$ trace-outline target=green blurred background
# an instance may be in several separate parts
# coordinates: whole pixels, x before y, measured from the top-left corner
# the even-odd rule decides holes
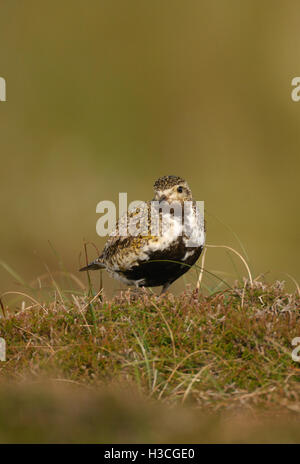
[[[68,270],[77,273],[84,239],[96,243],[100,249],[106,240],[96,235],[96,204],[102,200],[118,200],[118,192],[128,192],[128,201],[152,198],[152,184],[157,177],[168,174],[180,175],[188,180],[196,199],[206,201],[207,243],[230,245],[241,251],[236,234],[245,246],[254,275],[271,271],[270,278],[287,279],[286,271],[299,280],[299,195],[300,105],[291,100],[291,79],[300,74],[299,1],[267,0],[190,0],[186,2],[174,0],[105,0],[72,1],[0,0],[0,75],[7,81],[7,102],[0,102],[1,203],[0,258],[28,281],[45,272],[45,262],[53,272],[59,267],[58,259],[48,242],[53,246]],[[238,262],[236,271],[224,249],[208,249],[206,267],[229,281],[244,272]],[[1,268],[1,292],[15,286],[13,277]],[[104,283],[109,292],[116,290],[121,285],[104,276]],[[172,288],[178,292],[184,285],[183,279]],[[90,258],[95,257],[95,251],[89,247]]]

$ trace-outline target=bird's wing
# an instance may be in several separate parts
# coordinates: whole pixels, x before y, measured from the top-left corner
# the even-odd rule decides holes
[[[106,243],[101,256],[98,258],[107,265],[105,266],[113,270],[120,271],[129,269],[143,261],[150,260],[153,256],[157,259],[162,259],[166,257],[165,251],[174,245],[180,234],[180,228],[171,216],[166,219],[170,221],[166,232],[162,234],[162,216],[160,211],[158,218],[158,222],[154,228],[152,228],[151,219],[153,220],[151,213],[151,201],[143,203],[144,207],[143,209],[138,208],[133,211],[129,211],[121,217]]]
[[[130,210],[121,217],[117,223],[115,228],[110,234],[99,260],[105,263],[107,267],[113,270],[121,270],[130,268],[140,259],[147,259],[146,254],[142,252],[152,240],[156,240],[156,236],[151,236],[151,220],[150,216],[151,210],[151,202],[143,203],[144,207],[143,209],[137,208],[134,210]]]

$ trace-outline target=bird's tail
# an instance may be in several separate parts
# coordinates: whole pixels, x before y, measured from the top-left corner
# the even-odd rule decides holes
[[[80,269],[79,270],[79,271],[94,270],[99,270],[105,268],[105,265],[98,259],[90,263],[86,266]]]

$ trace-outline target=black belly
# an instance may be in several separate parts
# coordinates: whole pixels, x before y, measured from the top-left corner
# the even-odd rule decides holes
[[[150,256],[148,261],[142,261],[137,265],[126,271],[121,272],[121,274],[130,280],[135,281],[143,279],[143,282],[138,286],[152,287],[164,285],[164,284],[173,282],[188,271],[191,267],[198,259],[202,251],[203,247],[199,247],[195,249],[193,254],[184,261],[182,259],[188,249],[182,246],[175,249],[173,254],[168,249],[164,252],[159,251],[154,253]]]

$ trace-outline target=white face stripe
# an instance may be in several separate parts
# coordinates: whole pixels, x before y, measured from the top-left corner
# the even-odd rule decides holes
[[[167,197],[167,198],[173,193],[173,189],[171,188],[169,189],[161,190],[157,191],[159,197],[162,197],[163,195]]]
[[[165,196],[169,202],[172,201],[192,200],[192,194],[190,189],[186,183],[182,182],[175,185],[169,188],[164,189],[160,189],[156,191],[155,192],[155,197],[158,201],[162,196]],[[183,192],[179,192],[177,191],[178,187],[183,187]]]

